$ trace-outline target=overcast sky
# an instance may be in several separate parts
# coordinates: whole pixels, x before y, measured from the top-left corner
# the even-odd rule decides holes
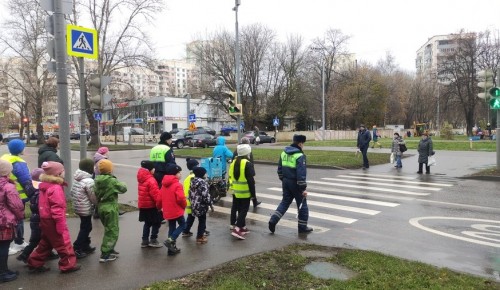
[[[401,68],[414,71],[415,52],[432,36],[453,33],[463,28],[468,31],[479,31],[500,29],[500,0],[377,0],[310,0],[306,1],[292,0],[241,0],[238,13],[240,26],[256,23],[262,23],[275,31],[280,40],[285,41],[288,34],[301,34],[307,44],[316,37],[321,37],[328,28],[340,29],[345,35],[350,35],[349,50],[356,54],[356,58],[374,64],[389,51],[393,54]],[[166,0],[167,8],[157,17],[156,28],[151,30],[151,34],[156,44],[160,58],[180,58],[185,56],[185,44],[193,40],[196,35],[222,28],[234,31],[235,23],[234,0]]]

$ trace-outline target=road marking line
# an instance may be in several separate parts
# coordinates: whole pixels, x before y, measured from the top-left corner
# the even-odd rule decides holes
[[[414,199],[417,201],[432,203],[443,204],[445,205],[456,206],[467,208],[472,208],[476,209],[487,210],[500,211],[500,208],[488,207],[476,205],[463,204],[459,203],[455,203],[439,201],[422,199]]]
[[[394,175],[390,175],[376,174],[362,173],[352,172],[351,175],[368,176],[380,177],[391,178],[400,179],[404,179],[413,180],[417,178],[415,177],[400,176]]]
[[[401,205],[397,203],[378,201],[372,200],[359,198],[349,197],[337,195],[324,194],[307,191],[308,192],[308,196],[321,197],[319,198],[331,199],[342,200],[354,202],[361,203],[376,205],[390,207],[395,207]],[[282,188],[274,187],[270,187],[272,188],[268,188],[268,190],[282,192]]]
[[[313,196],[322,198],[331,199],[343,200],[362,203],[391,207],[395,207],[399,205],[399,203],[388,202],[384,201],[373,200],[361,198],[353,197],[341,196],[343,195],[327,194],[319,193],[307,191],[307,195],[309,196]],[[271,187],[267,189],[269,190],[282,192],[284,190],[278,187]]]
[[[247,213],[247,218],[254,220],[259,221],[266,223],[268,223],[270,217],[268,216],[263,215],[250,212]],[[297,221],[288,220],[284,218],[283,218],[279,221],[278,225],[290,228],[294,228],[297,229],[298,225]],[[308,224],[314,229],[313,233],[322,233],[330,230],[330,229],[318,226]],[[214,206],[214,210],[227,214],[230,214],[231,210],[232,209],[218,206]],[[260,207],[262,204],[258,206]]]
[[[405,188],[414,189],[426,190],[433,191],[440,191],[441,189],[442,188],[428,187],[424,187],[412,185],[399,184],[395,184],[378,182],[369,181],[357,180],[349,180],[337,178],[320,178],[324,180],[335,181],[351,183],[373,185],[377,185],[391,187]]]
[[[343,223],[349,224],[353,223],[357,221],[357,219],[353,219],[340,216],[333,215],[315,212],[309,211],[309,217],[312,217],[325,220]],[[276,210],[277,206],[278,205],[274,205],[265,203],[262,203],[257,207],[272,210],[272,211]],[[297,213],[297,209],[290,207],[287,211],[287,213],[290,213],[296,215]],[[223,198],[224,201],[230,203],[232,202],[232,198],[225,197],[227,198]]]
[[[359,213],[364,214],[371,215],[375,215],[380,213],[380,211],[373,210],[355,207],[340,205],[327,203],[316,201],[310,200],[308,197],[307,201],[307,205],[310,206],[315,206],[327,208],[340,210]],[[265,198],[273,199],[277,200],[281,200],[281,196],[274,195],[261,193],[256,194],[260,198],[262,197]],[[309,192],[308,195],[309,197]]]
[[[413,192],[401,190],[396,190],[392,189],[375,187],[359,186],[354,185],[350,184],[345,184],[328,182],[316,181],[307,181],[308,184],[318,184],[334,186],[345,187],[352,188],[363,189],[367,191],[379,191],[397,193],[409,195],[422,196],[426,196],[431,194],[429,193],[423,193]]]
[[[389,181],[394,182],[403,182],[407,184],[416,184],[429,185],[438,186],[449,187],[453,186],[453,184],[439,183],[421,182],[419,181],[414,181],[398,180],[392,179]],[[357,179],[376,180],[380,181],[383,180],[388,180],[386,179],[385,179],[369,177],[354,176],[348,175],[339,175],[336,177],[352,178]]]
[[[500,221],[470,218],[454,217],[447,217],[431,216],[426,217],[411,218],[408,222],[415,227],[428,232],[447,237],[469,242],[483,245],[495,247],[500,248],[500,243],[493,243],[485,241],[464,237],[444,232],[436,230],[426,226],[420,224],[420,220],[451,220],[468,221],[494,223],[500,224]]]

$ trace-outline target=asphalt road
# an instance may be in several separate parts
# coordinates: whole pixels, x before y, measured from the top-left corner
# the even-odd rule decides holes
[[[120,221],[120,238],[116,249],[122,253],[117,261],[106,264],[98,264],[98,253],[80,261],[83,267],[81,271],[68,275],[60,275],[57,270],[57,262],[50,262],[51,271],[41,275],[28,274],[27,268],[11,257],[8,262],[12,269],[21,271],[21,275],[18,280],[1,286],[7,289],[53,289],[60,287],[67,289],[136,289],[157,280],[166,280],[209,268],[240,257],[278,248],[291,243],[304,242],[332,246],[347,247],[371,250],[486,277],[500,281],[500,206],[498,182],[470,180],[458,178],[495,163],[495,153],[479,152],[438,152],[438,166],[431,168],[432,175],[419,175],[415,173],[417,169],[416,155],[403,159],[403,169],[397,170],[390,164],[374,166],[367,170],[308,169],[308,184],[310,215],[309,224],[316,230],[311,235],[303,236],[297,234],[296,208],[292,205],[277,227],[276,234],[270,235],[266,224],[281,198],[280,183],[276,175],[276,166],[256,164],[257,195],[263,203],[256,209],[250,211],[247,221],[251,232],[245,241],[238,241],[231,237],[228,228],[229,199],[222,200],[208,218],[208,229],[212,232],[207,245],[197,245],[193,238],[179,238],[178,245],[183,251],[175,257],[168,257],[165,249],[140,249],[142,223],[137,222],[138,214],[134,212],[125,214]],[[110,159],[115,163],[115,175],[129,185],[129,191],[119,197],[122,203],[136,204],[137,186],[135,175],[140,161],[148,157],[148,150],[134,151],[110,152]],[[102,236],[102,225],[94,219],[92,235],[93,243],[99,247]],[[31,169],[36,163],[36,149],[29,148],[25,157]],[[78,228],[78,219],[68,219],[71,233],[75,238]],[[77,165],[80,152],[72,152],[73,170]],[[349,154],[353,148],[335,148]],[[185,161],[178,157],[178,163],[186,170]],[[161,237],[166,235],[166,227],[161,228]],[[0,153],[5,152],[5,146],[0,146]]]

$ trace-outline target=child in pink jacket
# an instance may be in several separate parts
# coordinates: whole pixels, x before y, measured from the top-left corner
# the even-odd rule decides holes
[[[20,198],[13,182],[9,178],[10,175],[13,168],[11,163],[4,160],[0,160],[0,282],[7,282],[17,279],[18,273],[8,269],[8,254],[10,245],[15,235],[15,228],[18,221],[24,219],[24,205]]]
[[[61,273],[68,273],[76,271],[80,269],[76,262],[76,258],[68,230],[66,219],[66,200],[63,186],[65,183],[63,178],[64,174],[64,167],[61,163],[49,161],[42,164],[42,168],[45,172],[39,177],[42,182],[39,186],[39,203],[40,225],[42,234],[41,239],[36,249],[30,256],[28,260],[28,265],[31,271],[36,272],[44,272],[51,269],[44,266],[47,258],[50,254],[53,247],[60,257],[59,266]]]

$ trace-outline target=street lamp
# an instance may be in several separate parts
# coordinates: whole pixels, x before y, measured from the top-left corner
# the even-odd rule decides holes
[[[235,0],[235,6],[232,11],[235,11],[235,69],[236,85],[237,99],[237,103],[241,103],[241,96],[240,73],[240,47],[239,42],[238,19],[238,8],[241,3],[241,0]],[[241,122],[241,115],[237,115],[237,126],[240,126]],[[238,141],[241,140],[242,135],[241,130],[238,130]]]
[[[325,138],[326,123],[325,108],[325,90],[324,71],[324,66],[325,62],[324,58],[322,58],[321,65],[321,72],[322,92],[322,139],[324,142]],[[321,48],[313,47],[312,50],[321,51],[323,51],[323,48]]]

